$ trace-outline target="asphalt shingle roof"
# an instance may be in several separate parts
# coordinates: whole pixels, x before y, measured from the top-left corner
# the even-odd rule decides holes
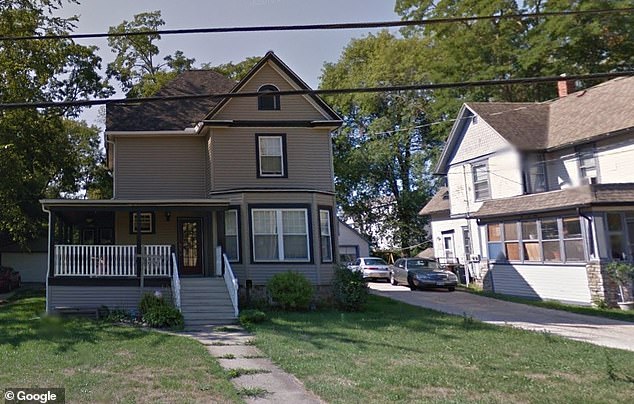
[[[419,215],[429,215],[437,213],[445,212],[449,212],[450,208],[450,205],[448,189],[447,187],[441,187],[437,192],[421,210],[420,209]]]
[[[181,130],[192,127],[204,118],[214,106],[218,104],[219,100],[203,99],[185,99],[169,101],[152,101],[135,104],[118,104],[108,105],[106,109],[106,131],[152,131]],[[161,90],[157,92],[156,96],[173,96],[195,94],[228,93],[235,86],[236,82],[214,71],[208,70],[190,70],[182,73],[165,85]]]
[[[634,203],[634,183],[622,183],[620,184],[600,184],[588,185],[560,190],[485,201],[481,207],[473,216],[479,218],[506,216],[534,213],[613,203]]]
[[[603,136],[610,135],[629,128],[634,128],[634,77],[620,77],[580,91],[543,103],[507,103],[503,102],[481,103],[467,103],[466,105],[477,114],[510,143],[523,150],[549,150],[585,142]]]

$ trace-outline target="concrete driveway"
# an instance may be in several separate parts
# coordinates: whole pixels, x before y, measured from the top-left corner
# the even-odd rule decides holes
[[[381,283],[371,282],[369,285],[373,294],[387,297],[413,305],[460,316],[465,315],[490,324],[511,326],[533,331],[548,332],[568,338],[608,347],[634,351],[634,324],[605,318],[583,315],[510,302],[484,297],[461,291],[449,292],[444,290],[412,291],[402,286],[393,286],[388,283]]]

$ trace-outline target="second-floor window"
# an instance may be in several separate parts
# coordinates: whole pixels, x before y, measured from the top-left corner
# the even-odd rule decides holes
[[[475,200],[479,201],[491,198],[490,197],[488,165],[487,162],[482,162],[480,163],[476,163],[472,165],[473,177],[474,192]]]
[[[283,135],[257,135],[258,161],[258,177],[286,177],[285,156],[285,140]]]
[[[524,172],[524,185],[526,193],[531,193],[544,192],[547,190],[546,181],[546,174],[545,163],[542,154],[533,154],[526,157]]]
[[[258,96],[258,110],[280,110],[280,96],[275,94],[270,94],[270,93],[279,91],[277,87],[273,85],[264,85],[257,91],[262,94]]]
[[[579,168],[580,178],[588,183],[597,183],[598,173],[594,146],[590,145],[591,146],[585,146],[577,149]]]

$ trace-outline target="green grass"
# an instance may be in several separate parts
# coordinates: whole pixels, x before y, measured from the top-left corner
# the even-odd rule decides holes
[[[467,317],[457,317],[411,306],[377,296],[370,296],[368,311],[360,313],[341,313],[333,310],[304,313],[270,312],[268,322],[249,326],[256,335],[256,345],[284,369],[300,378],[307,387],[328,402],[337,403],[437,402],[471,402],[494,403],[523,402],[550,403],[591,402],[634,403],[634,352],[615,350],[569,340],[555,336],[484,324]]]
[[[44,299],[41,292],[28,292],[15,296],[0,309],[0,391],[8,387],[65,387],[67,402],[213,402],[241,402],[240,397],[217,362],[202,345],[192,339],[128,327],[123,327],[82,319],[64,319],[41,316],[44,309]]]
[[[566,311],[574,313],[601,317],[630,322],[634,322],[634,310],[629,310],[625,311],[618,308],[600,308],[585,306],[578,306],[565,304],[554,301],[547,301],[517,297],[478,290],[470,288],[461,288],[465,291],[487,297],[518,303],[558,310]]]

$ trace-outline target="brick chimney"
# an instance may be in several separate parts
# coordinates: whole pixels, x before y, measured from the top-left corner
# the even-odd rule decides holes
[[[566,74],[561,74],[562,79],[557,82],[558,93],[558,97],[564,97],[574,92],[575,90],[575,84],[574,80],[565,80]]]

